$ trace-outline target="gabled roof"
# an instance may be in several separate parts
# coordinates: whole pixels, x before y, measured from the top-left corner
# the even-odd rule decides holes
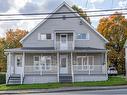
[[[80,19],[85,23],[96,33],[106,42],[104,43],[108,43],[109,41],[105,38],[98,32],[97,32],[93,26],[92,26],[85,20],[81,17],[78,19]],[[20,41],[21,43],[30,35],[41,25],[49,19],[44,19],[46,20],[43,20],[30,32],[22,39]],[[62,6],[66,6],[71,10],[69,11],[76,12],[71,8],[72,7],[68,5],[67,2],[64,1],[61,5],[56,8],[54,12],[51,13],[56,13],[58,9],[59,10]],[[49,18],[54,14],[52,14],[47,17],[48,18]],[[78,16],[81,16],[77,13],[74,13]]]

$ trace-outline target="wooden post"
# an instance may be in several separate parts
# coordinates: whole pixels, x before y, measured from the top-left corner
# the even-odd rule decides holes
[[[57,51],[57,77],[59,83],[59,53]]]
[[[9,56],[8,61],[8,70],[9,74],[12,74],[11,67],[12,63],[11,65],[11,53],[9,51],[9,55],[8,58]]]
[[[73,63],[73,53],[71,51],[71,66],[72,78],[72,82],[74,82],[74,76]]]
[[[11,53],[9,52],[7,56],[7,66],[6,79],[6,84],[8,84],[8,80],[11,73],[11,66],[10,68],[11,64],[10,66],[11,57]]]
[[[106,50],[105,57],[105,72],[108,77],[107,68],[108,70],[107,64],[108,66],[107,59],[108,61],[107,56],[107,52]]]
[[[25,52],[23,52],[23,59],[22,68],[23,72],[21,73],[23,73],[23,77],[24,77],[24,73],[25,63]]]
[[[125,48],[125,65],[126,75],[126,79],[127,77],[127,48]]]

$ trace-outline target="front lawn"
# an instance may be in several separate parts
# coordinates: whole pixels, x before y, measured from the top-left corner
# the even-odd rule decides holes
[[[87,86],[91,87],[89,86],[114,86],[123,85],[127,85],[127,80],[125,78],[118,76],[113,76],[108,78],[110,79],[107,81],[93,82],[84,82],[70,83],[55,83],[41,84],[30,84],[32,85],[29,84],[25,85],[27,84],[21,85],[12,85],[8,86],[10,85],[6,86],[5,84],[1,85],[0,86],[0,90],[12,90],[27,89],[50,89],[64,87],[76,87]]]

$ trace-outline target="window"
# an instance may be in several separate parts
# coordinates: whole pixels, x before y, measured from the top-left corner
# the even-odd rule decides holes
[[[51,60],[51,56],[42,56],[41,59],[41,65],[43,70],[50,70],[51,68],[51,62],[52,64]]]
[[[89,38],[89,37],[88,33],[79,33],[75,36],[77,36],[77,40],[78,39],[88,40]]]
[[[52,38],[51,34],[40,34],[39,32],[38,36],[38,40],[45,40],[50,39],[48,40],[52,39]]]
[[[51,34],[46,34],[46,39],[51,39]]]
[[[18,56],[16,57],[17,67],[21,67],[22,65],[22,56]]]
[[[40,70],[39,67],[40,63],[39,65],[39,58],[41,57],[37,56],[34,56],[34,63],[35,69],[36,71]]]
[[[78,70],[88,70],[89,68],[88,66],[90,65],[90,69],[93,70],[94,68],[93,69],[94,65],[94,56],[77,56],[77,62]]]
[[[34,61],[39,61],[39,56],[35,56],[34,59]]]
[[[41,34],[40,36],[40,40],[46,40],[46,34]]]

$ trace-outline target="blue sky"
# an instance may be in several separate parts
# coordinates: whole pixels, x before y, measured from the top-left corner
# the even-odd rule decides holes
[[[52,12],[58,5],[64,1],[64,0],[0,0],[0,13],[24,13],[41,12]],[[85,10],[92,10],[107,9],[122,8],[126,8],[127,6],[127,0],[88,0],[88,3],[87,0],[65,0],[66,1],[70,4],[72,5],[74,4]],[[15,29],[17,28],[29,30],[29,31],[39,23],[41,21],[34,21],[30,20],[32,21],[18,21],[0,22],[0,36],[4,36],[6,31],[11,28]],[[91,17],[90,20],[91,18],[92,25],[96,28],[98,24],[99,20],[102,17]],[[88,15],[94,14],[98,14],[96,13],[88,13]],[[100,14],[107,14],[103,12],[101,13],[97,13]],[[20,18],[24,18],[24,16],[20,16]],[[8,18],[9,17],[5,17],[3,18]],[[13,17],[11,18],[15,18],[17,17]],[[112,13],[111,11],[110,13]],[[4,17],[0,17],[2,18]]]

